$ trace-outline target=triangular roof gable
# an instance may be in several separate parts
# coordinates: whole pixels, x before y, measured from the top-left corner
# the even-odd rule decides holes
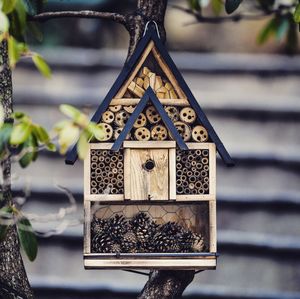
[[[112,99],[118,92],[132,71],[137,65],[147,46],[152,41],[164,61],[168,66],[172,72],[174,77],[187,98],[190,104],[195,111],[199,120],[207,130],[211,139],[216,145],[217,150],[226,166],[233,166],[234,162],[225,148],[223,144],[198,103],[169,54],[159,38],[154,27],[148,29],[145,35],[140,41],[135,51],[130,59],[125,63],[121,72],[106,96],[101,104],[96,111],[91,120],[92,121],[98,123],[100,120],[103,113],[108,107]],[[68,152],[65,160],[66,164],[74,164],[78,157],[76,145]]]
[[[177,144],[181,150],[188,150],[187,146],[181,137],[173,123],[165,111],[162,105],[154,93],[150,86],[146,91],[144,95],[137,105],[119,136],[113,145],[111,149],[115,151],[119,150],[128,133],[129,133],[133,126],[136,120],[145,107],[150,100],[155,107],[158,113],[161,117],[164,123],[170,132],[173,138],[177,143]]]

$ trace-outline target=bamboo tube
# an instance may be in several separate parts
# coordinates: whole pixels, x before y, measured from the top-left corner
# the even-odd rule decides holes
[[[179,185],[179,187],[182,183],[182,179],[177,179],[176,181],[176,185]]]
[[[203,170],[207,171],[208,173],[209,169],[209,166],[208,165],[204,165]]]
[[[96,168],[95,172],[96,174],[97,175],[98,175],[103,171],[99,168],[100,167]]]
[[[203,151],[202,149],[202,154],[204,157],[208,157],[209,153],[209,150],[205,149]]]
[[[101,169],[105,168],[105,166],[104,162],[100,162],[99,165],[100,170]]]
[[[208,172],[203,170],[201,172],[201,177],[207,177],[208,176]]]
[[[187,161],[187,157],[186,156],[182,156],[181,158],[181,162],[184,163],[188,162]]]
[[[91,188],[91,194],[97,194],[97,188]]]
[[[108,110],[106,111],[102,114],[102,120],[104,123],[111,124],[114,120],[115,116],[114,113]]]
[[[198,156],[200,156],[202,153],[200,149],[199,149],[195,151],[195,154]]]
[[[103,188],[98,188],[96,193],[100,194],[104,192]]]
[[[177,170],[177,176],[181,176],[183,174],[182,170]]]
[[[205,193],[205,189],[204,191],[203,187],[202,187],[197,190],[199,194],[204,194]]]
[[[97,187],[98,183],[97,185],[96,181],[92,180],[91,183],[91,187],[93,188]]]
[[[195,184],[195,186],[197,189],[202,188],[202,183],[199,181],[198,180]]]
[[[181,163],[176,163],[176,169],[179,170],[183,168],[181,167],[183,167]]]
[[[111,105],[110,107],[109,105],[109,110],[113,112],[114,113],[115,113],[121,110],[122,109],[122,105]]]
[[[104,168],[105,172],[109,173],[108,172],[110,171],[110,167],[109,166],[105,166]]]
[[[96,162],[92,162],[91,165],[91,169],[93,170],[97,168],[97,163]]]
[[[96,178],[96,174],[93,170],[91,173],[91,178],[94,179]]]
[[[208,133],[206,129],[203,126],[199,125],[197,126],[195,126],[192,131],[192,137],[194,141],[199,142],[206,142],[208,139]]]
[[[194,172],[195,177],[197,177],[197,179],[200,175],[200,172],[198,170]]]
[[[108,155],[108,151],[106,150],[104,150],[100,153],[104,156],[107,156]]]
[[[181,121],[186,122],[184,123],[190,124],[194,123],[196,119],[196,114],[194,110],[190,107],[186,107],[182,109],[179,114]]]
[[[188,171],[187,174],[188,179],[189,178],[193,175],[192,171]]]
[[[209,183],[209,177],[204,177],[203,180],[205,183]]]
[[[182,182],[183,187],[188,187],[188,182],[186,180]]]
[[[186,168],[189,169],[191,168],[191,163],[190,162],[186,162],[185,165]]]
[[[193,160],[192,162],[191,160],[191,163],[192,167],[196,166],[197,162]]]
[[[115,185],[117,184],[117,180],[114,176],[111,180],[111,182],[114,186]]]
[[[107,164],[105,165],[110,164],[111,160],[111,158],[107,156],[105,159],[105,164]]]
[[[117,156],[113,156],[112,155],[111,160],[112,163],[117,162],[118,158]],[[111,167],[114,167],[116,166],[112,166],[112,165],[111,163]]]
[[[195,159],[194,158],[193,155],[189,154],[187,157],[188,161],[191,162]]]
[[[195,172],[196,170],[197,172],[197,168],[196,167],[192,167],[191,169],[194,174]]]
[[[122,181],[123,181],[124,177],[123,174],[118,174],[117,176],[117,180]]]
[[[147,119],[144,113],[140,113],[135,122],[133,126],[135,128],[145,127],[147,124]]]
[[[202,185],[204,190],[207,191],[209,191],[209,185],[206,183],[205,183]]]
[[[111,172],[110,171],[107,175],[110,179],[114,177],[114,174]]]
[[[203,168],[203,164],[201,163],[196,163],[196,168],[200,170]]]
[[[117,166],[118,169],[123,168],[124,165],[123,162],[119,162],[118,161]]]
[[[189,183],[188,187],[189,185],[189,189],[194,189],[195,187],[194,183]]]
[[[182,186],[178,186],[177,189],[177,194],[183,194],[184,190]]]
[[[124,159],[123,153],[122,156],[120,153],[118,156],[118,161],[123,161]]]
[[[122,181],[118,181],[117,183],[117,187],[120,188],[122,188],[124,185]]]
[[[110,181],[106,176],[103,180],[104,184],[107,185]]]
[[[104,162],[105,158],[102,156],[101,155],[98,159],[100,162]]]
[[[186,194],[190,194],[191,193],[189,188],[184,188],[184,193]]]
[[[189,179],[191,183],[192,181],[192,183],[196,182],[196,178],[193,174]]]
[[[91,154],[92,156],[97,155],[97,150],[91,150]]]
[[[208,164],[208,158],[204,157],[205,158],[202,158],[201,162],[203,162],[201,163],[205,165]]]
[[[98,156],[95,155],[91,157],[91,161],[94,162],[98,161]]]
[[[178,162],[182,161],[181,160],[181,155],[177,153],[176,160]]]
[[[114,175],[118,173],[118,169],[117,168],[113,168],[112,171],[112,172]]]
[[[97,175],[96,178],[96,182],[100,183],[101,182],[103,178],[102,173],[101,175]]]

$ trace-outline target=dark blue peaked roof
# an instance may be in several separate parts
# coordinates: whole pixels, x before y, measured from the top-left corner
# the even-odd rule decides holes
[[[156,48],[165,62],[173,73],[180,87],[185,94],[190,104],[195,111],[199,120],[207,130],[211,140],[216,144],[216,148],[224,163],[228,166],[233,166],[234,162],[229,154],[203,111],[176,66],[165,47],[157,35],[155,28],[151,27],[140,41],[133,55],[125,64],[121,72],[101,104],[98,108],[91,120],[92,121],[98,123],[101,119],[101,117],[108,107],[110,102],[122,86],[138,62],[145,49],[151,40],[153,41]],[[74,165],[78,157],[76,145],[68,152],[65,160],[66,164]],[[151,92],[147,90],[146,96],[151,95],[152,89]],[[179,135],[180,139],[175,140],[178,142],[180,140],[184,143]],[[149,97],[153,100],[153,95]],[[180,143],[178,143],[179,147]]]

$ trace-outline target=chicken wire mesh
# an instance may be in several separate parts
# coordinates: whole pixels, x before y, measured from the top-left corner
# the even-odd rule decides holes
[[[209,207],[207,202],[200,202],[193,204],[168,204],[118,205],[120,204],[107,205],[96,203],[92,204],[91,239],[91,247],[92,253],[180,253],[207,252],[209,247]]]

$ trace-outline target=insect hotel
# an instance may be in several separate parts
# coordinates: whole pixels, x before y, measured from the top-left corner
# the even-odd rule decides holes
[[[135,52],[124,68],[91,120],[102,125],[105,131],[105,136],[101,142],[91,140],[88,154],[84,162],[84,206],[85,214],[84,237],[84,264],[86,269],[215,269],[217,261],[216,222],[216,150],[228,167],[234,164],[232,160],[159,38],[155,30],[150,28],[141,40]],[[67,155],[66,164],[74,164],[77,158],[76,146]]]

